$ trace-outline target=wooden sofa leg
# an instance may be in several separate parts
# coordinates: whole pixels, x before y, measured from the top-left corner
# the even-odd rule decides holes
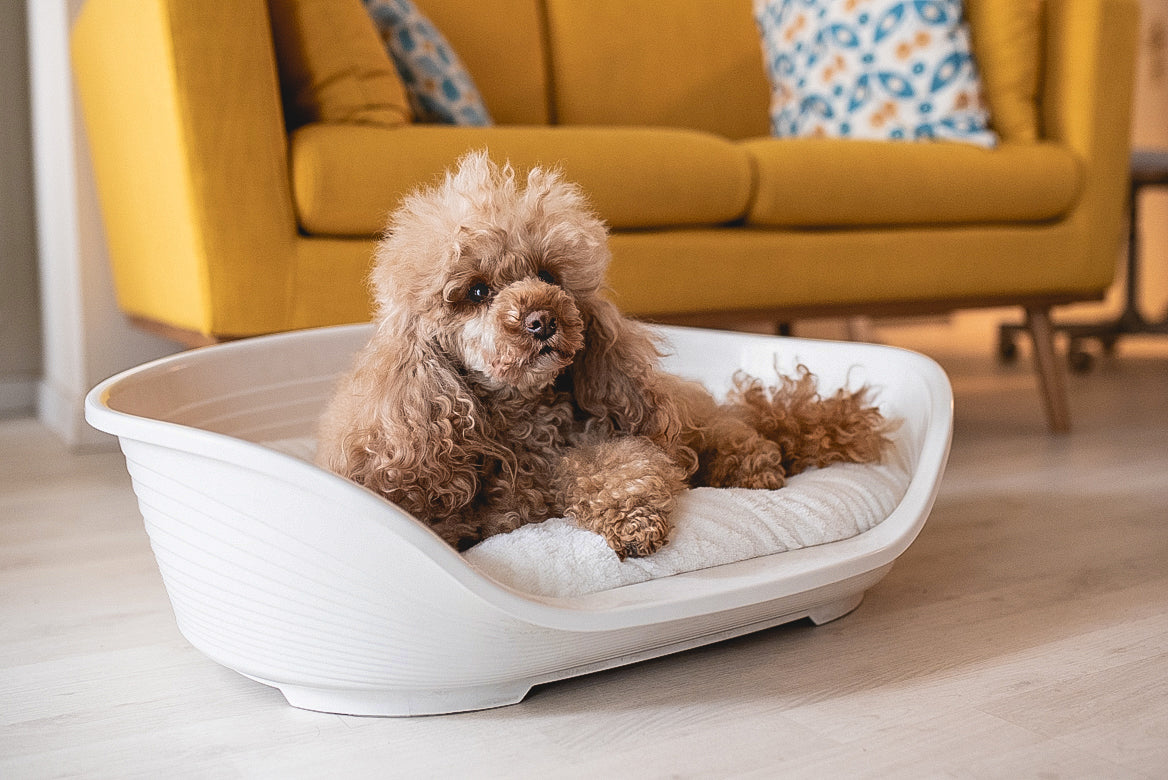
[[[1055,355],[1054,342],[1054,332],[1051,322],[1049,307],[1035,307],[1026,309],[1026,322],[1033,342],[1035,365],[1050,433],[1063,434],[1070,432],[1070,417],[1064,376]]]

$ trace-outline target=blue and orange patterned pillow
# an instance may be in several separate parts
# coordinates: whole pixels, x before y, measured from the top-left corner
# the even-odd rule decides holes
[[[957,140],[992,148],[998,140],[990,128],[960,0],[754,0],[755,17],[762,34],[764,59],[772,85],[771,121],[773,134],[784,138],[817,136],[889,140]]]
[[[483,126],[492,124],[491,118],[469,73],[443,35],[419,10],[410,0],[364,0],[366,8],[374,22],[404,83],[415,115],[420,121],[462,125]]]

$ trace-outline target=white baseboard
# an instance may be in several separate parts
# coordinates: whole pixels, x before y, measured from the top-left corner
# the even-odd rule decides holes
[[[36,408],[39,420],[59,437],[71,450],[116,449],[118,445],[115,437],[92,428],[84,419],[84,396],[75,397],[45,381],[40,381],[37,386]]]

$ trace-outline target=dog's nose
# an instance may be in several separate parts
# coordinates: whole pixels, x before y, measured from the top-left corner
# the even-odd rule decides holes
[[[555,317],[547,310],[538,310],[528,313],[524,319],[524,328],[534,338],[540,341],[546,341],[557,333],[557,323]]]

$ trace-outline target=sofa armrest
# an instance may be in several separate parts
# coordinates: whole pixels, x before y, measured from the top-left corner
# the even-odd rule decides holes
[[[119,301],[126,312],[175,327],[215,335],[246,335],[269,329],[284,318],[294,266],[296,229],[289,184],[286,137],[267,9],[263,0],[194,3],[187,0],[87,0],[72,32],[73,66],[87,129]]]
[[[1138,34],[1139,7],[1137,0],[1048,0],[1046,7],[1046,45],[1042,108],[1043,135],[1072,149],[1084,161],[1085,189],[1072,218],[1078,222],[1085,251],[1083,262],[1091,264],[1099,291],[1111,283],[1124,231],[1126,193],[1129,171],[1130,135]]]

